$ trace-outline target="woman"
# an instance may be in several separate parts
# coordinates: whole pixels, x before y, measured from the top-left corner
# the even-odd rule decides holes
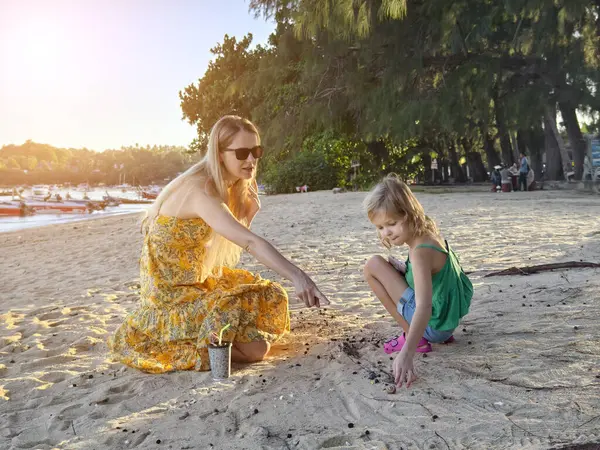
[[[257,163],[263,153],[257,128],[250,122],[237,116],[225,116],[214,125],[210,134],[207,152],[202,160],[167,185],[149,210],[143,224],[145,236],[141,259],[141,303],[139,308],[128,315],[108,344],[117,360],[145,371],[157,373],[186,369],[209,370],[207,346],[213,335],[226,325],[231,324],[225,335],[226,340],[233,341],[232,356],[233,361],[249,363],[262,360],[269,351],[271,343],[289,331],[288,299],[285,290],[278,284],[265,280],[247,271],[234,268],[244,248],[261,263],[293,282],[297,296],[309,307],[325,305],[330,303],[305,273],[285,258],[268,242],[250,231],[249,227],[260,207],[255,178]]]

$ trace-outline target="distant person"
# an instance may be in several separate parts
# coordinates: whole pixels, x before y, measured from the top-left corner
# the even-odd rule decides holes
[[[519,190],[528,191],[528,182],[527,177],[529,173],[530,169],[529,163],[525,155],[522,151],[520,154],[519,177]]]
[[[496,165],[491,175],[491,180],[493,185],[493,189],[492,190],[496,191],[501,189],[502,180],[502,176],[499,170],[503,167],[499,165]]]
[[[143,221],[144,241],[140,262],[141,301],[138,307],[128,315],[108,343],[117,360],[146,372],[160,373],[177,370],[209,370],[208,346],[213,335],[229,324],[224,340],[232,342],[232,360],[245,363],[260,361],[268,354],[271,344],[290,330],[287,293],[280,284],[266,280],[248,271],[235,268],[243,249],[266,266],[292,282],[297,296],[309,307],[327,305],[328,301],[308,275],[284,257],[266,240],[250,231],[249,227],[261,206],[257,191],[256,169],[263,152],[258,131],[250,121],[236,116],[224,116],[214,125],[209,136],[208,148],[203,159],[169,183],[158,196]]]
[[[505,166],[500,170],[502,187],[502,191],[505,192],[510,192],[514,190],[513,175],[511,168],[510,169],[507,165],[503,165]]]
[[[448,244],[441,236],[434,221],[425,215],[423,208],[406,184],[392,175],[387,176],[368,195],[364,203],[369,220],[376,226],[380,240],[385,247],[408,245],[409,257],[405,263],[393,258],[386,260],[380,256],[373,256],[366,264],[364,270],[366,281],[385,308],[403,330],[402,334],[387,341],[384,345],[384,351],[389,354],[399,352],[393,363],[394,382],[399,386],[406,382],[408,387],[416,378],[413,362],[415,353],[426,353],[432,350],[430,342],[443,343],[453,342],[453,333],[462,317],[468,313],[473,293],[472,283],[462,269],[457,257]]]

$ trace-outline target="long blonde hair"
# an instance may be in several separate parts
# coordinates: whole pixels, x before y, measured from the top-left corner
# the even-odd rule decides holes
[[[410,230],[416,236],[421,236],[425,235],[438,236],[439,232],[437,227],[434,221],[426,215],[423,208],[410,189],[405,183],[398,178],[396,174],[392,173],[387,175],[384,179],[373,188],[364,200],[363,205],[371,221],[377,213],[383,212],[390,216],[400,220],[405,220]],[[383,245],[389,248],[391,244],[380,236]]]
[[[186,181],[195,176],[204,180],[203,188],[206,192],[206,185],[210,180],[214,185],[219,197],[229,208],[238,221],[247,226],[245,206],[250,194],[252,180],[239,180],[231,186],[227,185],[219,154],[221,149],[226,148],[230,145],[237,133],[244,132],[255,134],[260,144],[260,135],[255,125],[248,120],[238,116],[228,115],[218,120],[212,128],[209,137],[207,150],[202,159],[172,181],[163,189],[147,212],[142,224],[143,231],[147,234],[149,224],[158,216],[162,205],[168,197],[183,186]],[[223,266],[234,267],[239,261],[242,250],[239,246],[221,236],[213,231],[212,235],[208,241],[212,243],[207,247],[202,269],[201,282],[209,275],[221,275]]]

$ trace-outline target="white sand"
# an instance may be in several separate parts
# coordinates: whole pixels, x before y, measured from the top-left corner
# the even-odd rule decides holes
[[[0,234],[0,448],[78,449],[125,448],[220,449],[257,448],[430,449],[550,448],[561,444],[600,442],[600,269],[584,269],[525,276],[481,278],[489,270],[567,260],[597,261],[600,254],[600,198],[556,191],[524,193],[417,194],[426,209],[436,220],[472,275],[475,291],[471,312],[457,331],[454,345],[435,345],[433,352],[415,361],[421,380],[391,396],[384,391],[391,362],[380,345],[397,330],[362,278],[362,267],[367,257],[382,251],[360,206],[364,193],[333,194],[324,192],[263,198],[263,209],[253,227],[312,275],[335,304],[325,311],[307,310],[292,304],[292,334],[276,347],[273,356],[263,363],[237,368],[229,382],[213,383],[209,373],[191,372],[150,375],[107,361],[105,340],[137,302],[138,259],[141,242],[137,215]],[[241,265],[266,277],[280,278],[245,256]]]

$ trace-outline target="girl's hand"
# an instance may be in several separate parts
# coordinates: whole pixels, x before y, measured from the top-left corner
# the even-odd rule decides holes
[[[402,274],[403,275],[405,274],[406,270],[406,266],[405,262],[401,261],[394,257],[390,255],[388,258],[388,261],[392,267]]]
[[[413,364],[413,356],[403,349],[396,357],[393,363],[393,367],[392,368],[395,382],[398,387],[402,387],[403,383],[406,383],[407,389],[417,378],[417,376]]]

